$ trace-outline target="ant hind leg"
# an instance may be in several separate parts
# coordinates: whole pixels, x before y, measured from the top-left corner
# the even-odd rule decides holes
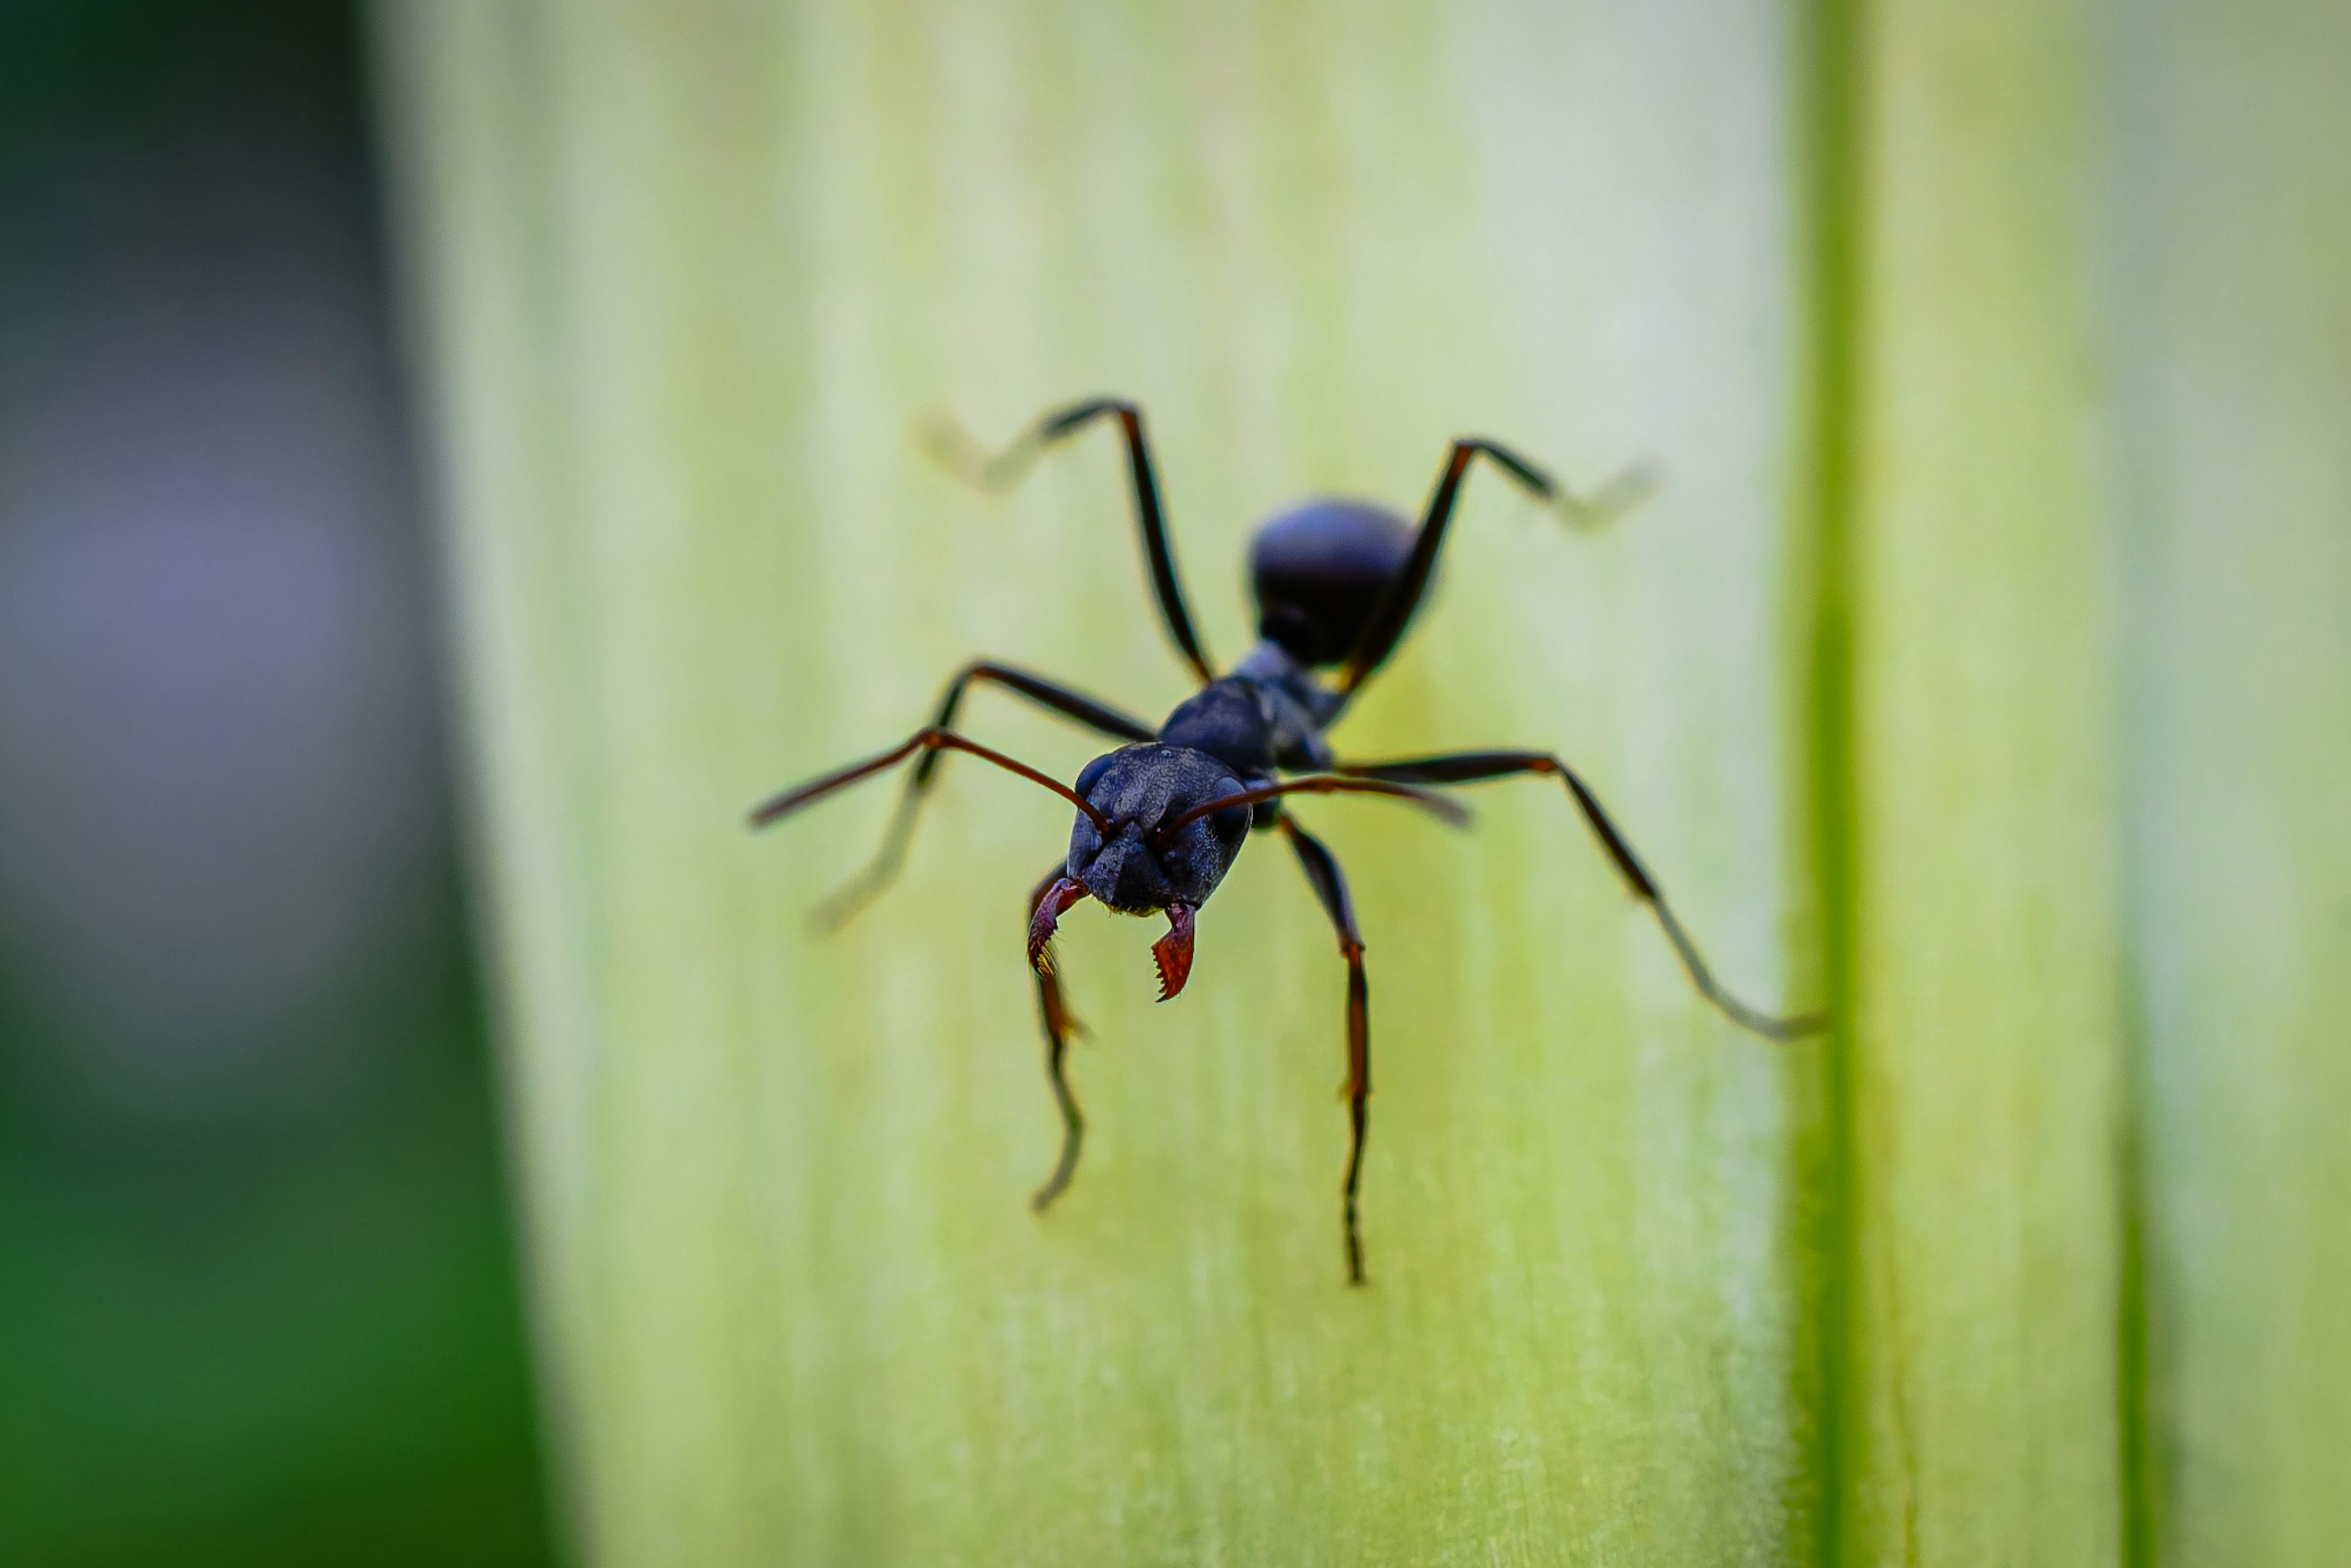
[[[989,456],[958,424],[944,414],[933,414],[918,423],[917,437],[929,455],[948,471],[978,488],[997,493],[1016,485],[1044,449],[1073,435],[1099,418],[1116,420],[1128,459],[1134,507],[1158,608],[1169,638],[1204,685],[1217,679],[1216,671],[1195,630],[1174,556],[1141,409],[1130,401],[1105,397],[1081,401],[1046,414],[1000,452]]]

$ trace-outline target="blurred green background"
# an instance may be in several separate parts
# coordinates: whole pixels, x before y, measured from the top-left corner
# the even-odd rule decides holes
[[[549,1555],[514,1251],[451,807],[421,529],[400,399],[357,16],[345,5],[247,3],[0,5],[0,1563],[543,1563]]]

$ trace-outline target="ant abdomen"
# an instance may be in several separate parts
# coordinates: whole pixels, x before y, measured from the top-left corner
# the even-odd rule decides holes
[[[1371,502],[1340,498],[1317,498],[1279,514],[1259,528],[1250,548],[1249,570],[1259,618],[1259,633],[1309,667],[1332,666],[1345,660],[1402,574],[1415,544],[1414,529],[1402,517]]]

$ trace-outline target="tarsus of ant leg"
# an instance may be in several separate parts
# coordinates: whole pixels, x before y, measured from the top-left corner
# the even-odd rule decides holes
[[[1472,463],[1481,455],[1578,531],[1593,531],[1637,502],[1657,484],[1656,470],[1644,464],[1624,471],[1588,497],[1579,497],[1558,483],[1549,473],[1500,444],[1483,437],[1467,436],[1454,440],[1424,509],[1410,554],[1373,614],[1367,619],[1336,680],[1341,694],[1353,694],[1394,653],[1414,618],[1428,585]]]
[[[1601,528],[1641,503],[1661,487],[1662,473],[1657,465],[1646,460],[1633,464],[1612,476],[1588,497],[1579,497],[1563,486],[1555,486],[1547,504],[1573,527],[1587,530]]]
[[[1660,894],[1653,894],[1647,901],[1696,988],[1734,1023],[1764,1039],[1782,1043],[1821,1032],[1828,1022],[1825,1013],[1813,1012],[1782,1016],[1765,1013],[1750,1006],[1720,987],[1669,904]]]
[[[1557,775],[1635,894],[1649,905],[1697,991],[1732,1021],[1764,1040],[1784,1042],[1823,1031],[1830,1020],[1819,1011],[1781,1017],[1753,1008],[1728,991],[1718,981],[1656,883],[1583,780],[1556,757],[1541,753],[1494,752],[1426,758],[1392,762],[1341,765],[1345,775],[1426,783],[1468,783],[1518,775],[1550,774]]]
[[[887,887],[904,865],[922,800],[921,785],[910,779],[900,795],[880,847],[864,868],[817,904],[813,918],[820,929],[831,932],[843,926]]]
[[[1045,443],[1040,427],[1031,426],[997,454],[990,455],[960,422],[943,411],[931,410],[918,417],[914,427],[918,446],[940,466],[974,487],[999,492],[1019,482],[1040,454]]]
[[[1112,825],[1101,812],[1075,790],[1035,768],[947,730],[928,727],[894,748],[783,792],[753,810],[749,821],[755,829],[766,826],[838,790],[893,767],[916,752],[949,748],[977,757],[1042,787],[1068,800],[1094,822],[1106,838],[1112,835]]]
[[[1063,1138],[1055,1167],[1046,1182],[1030,1196],[1030,1206],[1037,1213],[1042,1213],[1069,1187],[1081,1153],[1084,1125],[1083,1118],[1067,1082],[1064,1066],[1067,1046],[1066,1037],[1056,1037],[1050,1043],[1049,1053],[1049,1080],[1063,1122]],[[1040,975],[1040,985],[1052,984],[1050,975]]]

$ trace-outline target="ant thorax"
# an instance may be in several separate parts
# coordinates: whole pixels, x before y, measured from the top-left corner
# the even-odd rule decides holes
[[[1249,685],[1256,695],[1270,734],[1270,751],[1277,766],[1290,771],[1312,771],[1330,768],[1335,759],[1322,732],[1334,719],[1345,702],[1344,695],[1322,685],[1301,662],[1277,643],[1260,640],[1228,677]]]

